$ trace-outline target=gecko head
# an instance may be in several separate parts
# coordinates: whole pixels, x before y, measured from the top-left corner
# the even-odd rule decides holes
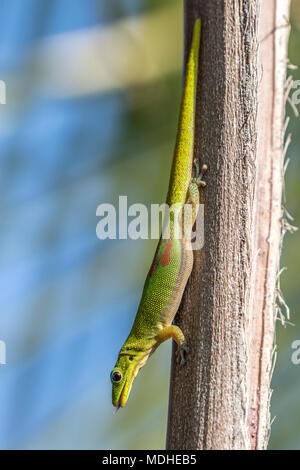
[[[117,411],[120,407],[124,407],[126,403],[130,393],[132,385],[140,369],[145,361],[137,356],[131,355],[127,353],[125,354],[120,353],[119,357],[115,366],[110,375],[112,384],[112,403],[114,407],[115,405]]]

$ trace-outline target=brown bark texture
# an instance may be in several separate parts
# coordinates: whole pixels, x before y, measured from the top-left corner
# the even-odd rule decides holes
[[[182,328],[190,348],[187,364],[180,368],[172,358],[167,444],[167,449],[263,449],[267,447],[270,431],[270,385],[274,356],[274,347],[277,285],[282,231],[282,207],[281,203],[283,182],[285,85],[286,78],[289,6],[289,0],[185,0],[185,61],[188,53],[195,18],[201,16],[202,26],[196,119],[195,156],[208,165],[206,177],[207,186],[203,195],[205,207],[204,231],[205,237],[203,250],[195,253],[194,267],[175,321]]]

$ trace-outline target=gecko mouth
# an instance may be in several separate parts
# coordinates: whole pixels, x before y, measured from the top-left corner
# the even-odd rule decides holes
[[[116,408],[115,411],[116,413],[120,408],[121,407],[125,406],[121,404],[123,398],[126,382],[125,382],[120,395],[119,399],[115,408]]]
[[[126,379],[125,378],[124,384],[121,391],[120,396],[117,403],[115,407],[115,412],[117,412],[120,408],[125,406],[126,403],[128,398],[135,378],[140,368],[143,364],[142,365],[141,363],[136,365],[132,372],[132,376]],[[145,361],[146,360],[142,361],[145,362]],[[147,356],[148,357],[149,353]]]

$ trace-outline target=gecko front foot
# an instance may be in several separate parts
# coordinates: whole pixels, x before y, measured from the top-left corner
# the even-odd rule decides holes
[[[178,364],[183,365],[186,363],[186,355],[188,354],[189,350],[188,346],[184,342],[179,345],[177,350],[175,354],[176,354],[176,360]]]
[[[206,186],[206,182],[204,180],[203,182],[203,177],[206,172],[208,168],[206,164],[203,164],[200,172],[199,163],[199,162],[195,160],[194,163],[195,171],[195,175],[192,179],[192,182],[197,184],[199,188],[199,186],[204,187]]]

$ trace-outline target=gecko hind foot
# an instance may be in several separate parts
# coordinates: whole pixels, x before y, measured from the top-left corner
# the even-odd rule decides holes
[[[176,354],[176,360],[178,364],[183,365],[186,363],[186,355],[188,354],[189,350],[188,345],[187,347],[186,343],[181,343],[178,348],[175,354]]]

